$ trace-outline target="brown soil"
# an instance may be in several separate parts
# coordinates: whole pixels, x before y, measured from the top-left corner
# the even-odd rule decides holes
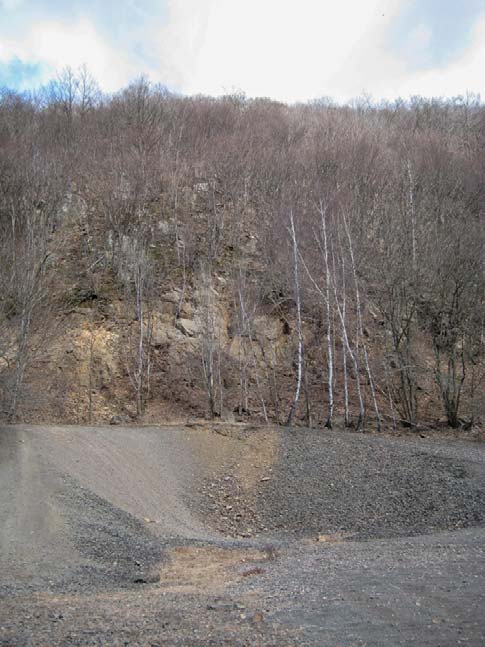
[[[205,547],[183,546],[172,549],[169,553],[169,563],[160,570],[160,586],[173,592],[199,593],[203,591],[211,595],[223,593],[229,585],[234,583],[244,577],[264,572],[254,565],[270,560],[272,555],[266,551],[247,548],[243,549],[229,549],[215,546]]]

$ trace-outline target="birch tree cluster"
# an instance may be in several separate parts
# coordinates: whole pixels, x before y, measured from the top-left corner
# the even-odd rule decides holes
[[[362,99],[341,107],[327,100],[289,106],[269,100],[234,95],[217,98],[178,96],[141,78],[115,95],[104,96],[86,69],[64,71],[46,87],[30,95],[0,90],[0,389],[2,413],[13,420],[28,391],[26,377],[35,354],[42,351],[38,333],[55,313],[63,286],[58,264],[69,205],[77,204],[77,224],[84,233],[76,261],[79,276],[112,285],[125,300],[133,321],[123,360],[138,416],[158,396],[156,375],[163,360],[153,354],[153,329],[164,288],[175,287],[178,295],[173,317],[175,326],[191,303],[199,316],[197,384],[209,415],[222,416],[224,411],[269,422],[382,429],[444,422],[456,428],[480,424],[484,417],[485,159],[485,109],[477,96],[432,100],[419,98],[376,105]]]

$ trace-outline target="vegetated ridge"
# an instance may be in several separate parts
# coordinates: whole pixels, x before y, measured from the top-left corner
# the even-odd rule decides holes
[[[417,100],[377,106],[364,103],[340,107],[326,102],[289,106],[264,99],[178,97],[141,79],[114,96],[102,96],[89,73],[67,70],[33,98],[5,89],[0,96],[0,391],[3,417],[10,420],[72,422],[151,422],[202,417],[333,426],[337,423],[358,429],[417,429],[442,424],[469,429],[479,427],[484,407],[483,390],[485,110],[475,99],[445,101]]]

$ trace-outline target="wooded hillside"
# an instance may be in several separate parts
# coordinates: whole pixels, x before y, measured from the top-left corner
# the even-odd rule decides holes
[[[158,421],[190,416],[225,416],[282,423],[343,424],[357,428],[413,428],[441,423],[469,428],[484,416],[485,160],[485,109],[475,97],[440,100],[415,99],[377,106],[364,101],[341,107],[326,101],[289,106],[265,99],[180,97],[140,79],[115,96],[102,96],[87,70],[66,71],[40,92],[29,97],[4,89],[0,94],[0,391],[2,415],[11,420],[103,421],[114,417]]]

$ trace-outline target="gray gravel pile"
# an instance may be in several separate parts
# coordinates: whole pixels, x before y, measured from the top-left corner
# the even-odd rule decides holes
[[[249,497],[236,476],[228,471],[224,476],[213,476],[205,481],[200,488],[202,499],[198,505],[202,508],[208,521],[217,532],[240,539],[250,538],[267,530],[261,512],[258,508],[253,497]]]
[[[482,647],[485,643],[485,528],[455,529],[485,522],[485,448],[478,443],[386,437],[323,431],[272,429],[223,429],[216,431],[181,428],[27,428],[0,428],[0,645],[11,647],[128,645],[301,646],[335,647],[389,646]],[[359,542],[317,537],[341,531],[348,538],[383,537],[398,534],[428,534]],[[455,532],[431,532],[449,526]],[[311,540],[291,541],[309,535]],[[214,533],[214,526],[227,536]]]
[[[405,439],[399,440],[338,432],[293,429],[282,430],[279,454],[270,474],[261,476],[261,481],[252,496],[247,496],[237,479],[230,471],[218,479],[206,482],[205,491],[208,498],[207,511],[216,529],[233,536],[244,537],[265,534],[308,536],[341,533],[347,538],[364,539],[375,537],[409,536],[443,530],[485,525],[485,483],[477,477],[473,451],[455,451],[450,443],[448,454],[435,454],[433,444]]]
[[[133,516],[113,506],[108,502],[95,494],[72,483],[61,497],[70,531],[70,538],[78,554],[83,560],[76,573],[68,573],[68,579],[97,586],[101,585],[126,584],[151,580],[153,568],[163,560],[163,547],[160,541],[149,532],[147,526]],[[66,582],[60,582],[61,587],[66,586]]]

